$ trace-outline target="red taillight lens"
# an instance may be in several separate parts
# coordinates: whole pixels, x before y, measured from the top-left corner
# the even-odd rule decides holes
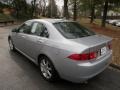
[[[89,54],[80,54],[80,60],[88,60],[89,58]]]
[[[80,60],[81,58],[79,54],[73,54],[67,57],[73,60]]]
[[[110,43],[108,43],[108,48],[111,49],[112,49],[112,44]]]
[[[97,57],[97,53],[93,52],[89,54],[89,59],[93,59]]]
[[[73,54],[67,57],[73,60],[75,60],[79,61],[80,59],[80,61],[93,59],[97,57],[97,53],[95,52],[90,52],[92,53],[82,54]]]

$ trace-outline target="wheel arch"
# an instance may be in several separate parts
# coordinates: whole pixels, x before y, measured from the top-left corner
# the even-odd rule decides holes
[[[58,71],[57,70],[55,63],[54,63],[50,57],[50,56],[47,55],[42,53],[43,54],[39,54],[37,60],[38,66],[40,62],[39,58],[43,56],[47,57],[53,65],[55,70],[56,70],[56,71],[58,75],[59,76],[60,76]]]
[[[41,53],[43,54],[39,54],[37,60],[38,65],[40,61],[40,59],[43,55],[44,56],[48,58],[48,60],[49,58],[53,65],[54,65],[53,61],[51,59],[48,55]]]

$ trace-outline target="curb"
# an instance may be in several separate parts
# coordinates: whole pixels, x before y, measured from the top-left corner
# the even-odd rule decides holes
[[[110,66],[119,70],[120,70],[120,66],[114,64],[110,64]]]

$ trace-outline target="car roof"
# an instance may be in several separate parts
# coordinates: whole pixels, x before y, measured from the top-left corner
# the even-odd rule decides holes
[[[40,21],[52,23],[63,22],[74,22],[70,20],[60,19],[33,19],[28,21],[38,21],[39,22]]]

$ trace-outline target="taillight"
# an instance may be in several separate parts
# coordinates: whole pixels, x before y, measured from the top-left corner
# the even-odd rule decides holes
[[[108,43],[108,48],[111,49],[112,49],[112,44],[110,43]]]
[[[97,57],[97,52],[93,52],[89,54],[89,59],[93,59]]]
[[[73,54],[67,57],[74,60],[80,60],[81,59],[80,54]]]
[[[92,53],[80,54],[73,54],[67,57],[73,60],[81,61],[94,59],[97,57],[97,53],[95,52],[90,52]]]

